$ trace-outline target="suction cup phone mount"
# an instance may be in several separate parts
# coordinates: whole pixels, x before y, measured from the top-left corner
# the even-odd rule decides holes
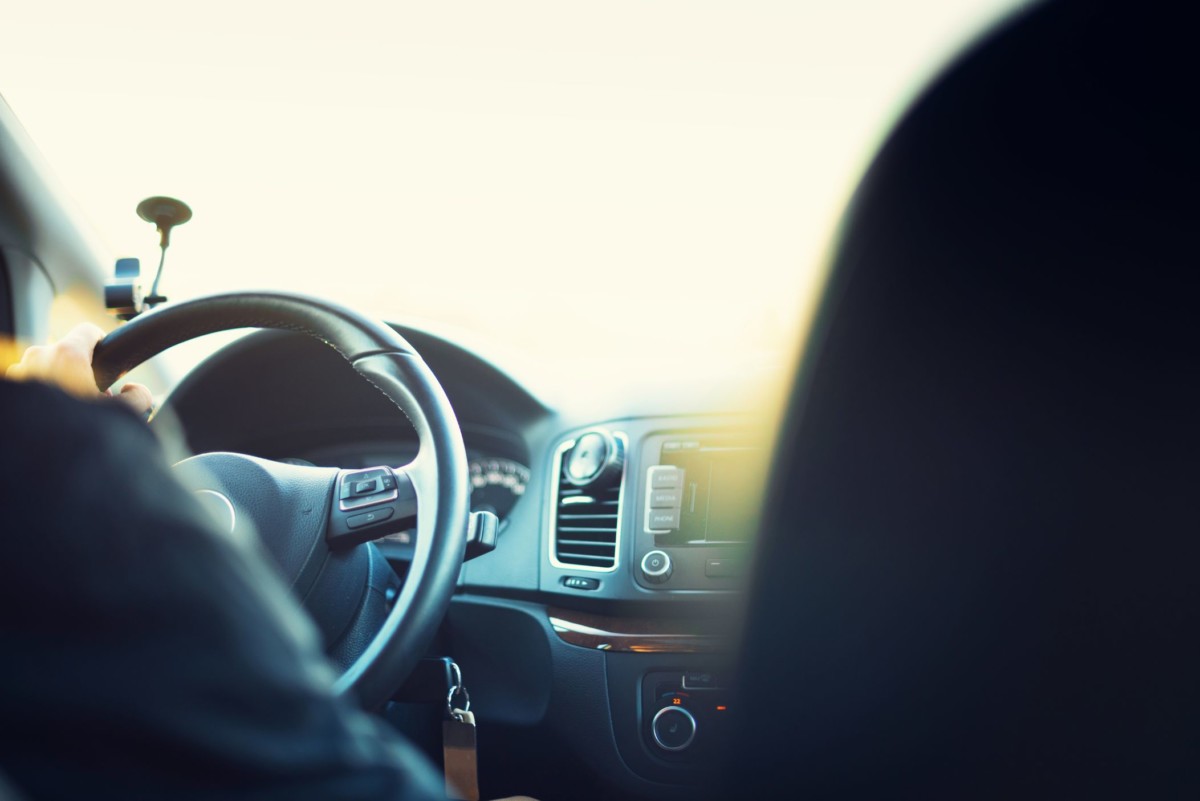
[[[141,287],[135,281],[140,275],[140,261],[130,258],[119,259],[116,264],[115,275],[116,281],[105,287],[106,307],[123,320],[132,319],[146,309],[167,301],[158,291],[165,261],[166,251],[170,244],[170,234],[172,229],[189,221],[193,213],[188,205],[177,199],[163,196],[154,196],[139,202],[136,211],[140,218],[155,225],[160,235],[160,261],[149,294],[143,297]]]
[[[183,224],[190,220],[192,216],[192,211],[185,203],[173,198],[162,196],[154,196],[141,201],[138,205],[136,210],[139,217],[144,220],[155,224],[160,234],[160,248],[164,250],[169,246],[171,229],[175,226]]]

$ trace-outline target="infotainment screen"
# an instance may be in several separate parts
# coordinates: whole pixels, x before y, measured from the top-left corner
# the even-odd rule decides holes
[[[756,469],[763,454],[761,450],[747,447],[707,446],[690,443],[693,447],[671,447],[671,442],[662,449],[660,465],[677,467],[678,507],[677,527],[669,526],[656,532],[656,540],[663,544],[692,545],[741,542],[750,536],[753,525],[753,499],[757,497],[754,478],[760,472]]]

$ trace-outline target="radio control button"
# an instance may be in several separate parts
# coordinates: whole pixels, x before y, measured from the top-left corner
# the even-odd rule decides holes
[[[650,490],[667,489],[677,489],[680,485],[681,471],[677,468],[673,466],[659,466],[650,467],[648,471]]]
[[[706,560],[705,569],[705,576],[711,578],[723,578],[736,576],[736,566],[733,561],[727,558],[721,558],[719,559],[710,559]]]
[[[680,494],[678,490],[672,489],[670,490],[655,490],[650,493],[650,507],[658,509],[674,509],[680,506]]]
[[[653,550],[648,552],[643,556],[640,567],[645,580],[652,583],[663,583],[670,577],[673,567],[670,558],[667,553],[661,550]]]
[[[653,551],[646,554],[642,561],[643,569],[648,573],[658,573],[665,569],[669,562],[668,558],[663,551]]]
[[[648,511],[647,518],[647,527],[652,530],[675,530],[679,528],[680,520],[679,512],[674,509],[655,509],[653,508]]]

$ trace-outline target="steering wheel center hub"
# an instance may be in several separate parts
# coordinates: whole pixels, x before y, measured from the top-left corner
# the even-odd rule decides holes
[[[176,467],[178,478],[226,523],[226,529],[238,536],[257,537],[270,553],[286,580],[303,598],[308,588],[297,585],[314,560],[323,560],[327,552],[324,543],[325,524],[337,470],[280,463],[242,454],[218,452],[198,455],[180,462]]]

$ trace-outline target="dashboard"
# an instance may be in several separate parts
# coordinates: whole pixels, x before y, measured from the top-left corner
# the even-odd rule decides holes
[[[497,777],[487,793],[562,795],[563,784],[529,787],[529,776],[546,775],[540,754],[551,754],[594,788],[573,790],[575,797],[682,797],[710,779],[723,745],[724,721],[737,702],[731,693],[741,595],[769,452],[761,416],[753,410],[690,409],[691,393],[674,405],[662,396],[611,410],[611,415],[548,406],[506,371],[454,342],[411,327],[395,326],[433,368],[459,418],[470,463],[471,509],[493,511],[500,521],[496,550],[465,563],[436,650],[461,664],[482,720],[498,741],[480,752],[480,774]],[[226,450],[279,460],[351,469],[408,464],[417,453],[416,434],[332,349],[306,337],[282,332],[256,332],[226,347],[195,369],[174,390],[167,405],[195,453]],[[411,557],[413,531],[399,531],[374,542],[402,576]]]

